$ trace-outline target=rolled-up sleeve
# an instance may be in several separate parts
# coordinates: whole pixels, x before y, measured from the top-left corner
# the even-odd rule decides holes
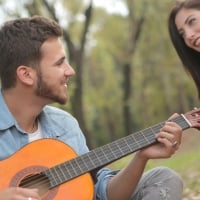
[[[106,193],[107,188],[107,184],[110,178],[111,178],[119,172],[119,170],[117,170],[113,171],[107,168],[104,168],[100,170],[97,174],[97,183],[95,185],[95,200],[108,200],[107,197],[107,191]]]

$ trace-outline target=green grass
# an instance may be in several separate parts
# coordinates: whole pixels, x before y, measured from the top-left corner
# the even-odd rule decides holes
[[[200,169],[200,163],[198,158],[200,158],[200,151],[190,151],[190,152],[182,154],[175,155],[175,156],[168,159],[156,160],[152,161],[152,160],[149,162],[147,167],[151,168],[156,166],[158,165],[162,165],[167,166],[174,169],[175,170],[180,173],[185,173],[185,171],[192,170],[192,171],[195,170],[195,171]]]

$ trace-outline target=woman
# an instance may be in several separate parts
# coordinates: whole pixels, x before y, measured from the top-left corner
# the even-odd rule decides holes
[[[170,13],[169,16],[168,26],[171,39],[174,46],[186,70],[186,71],[190,73],[196,85],[198,91],[198,95],[200,99],[200,0],[180,0],[175,2],[175,4]]]

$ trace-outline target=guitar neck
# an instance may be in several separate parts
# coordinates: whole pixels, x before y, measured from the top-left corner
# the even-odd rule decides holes
[[[138,132],[133,133],[125,137],[103,146],[95,149],[81,156],[75,158],[69,161],[63,163],[52,168],[46,170],[42,172],[46,175],[51,178],[51,187],[54,187],[62,183],[72,179],[76,177],[86,173],[102,167],[123,157],[139,150],[152,144],[156,142],[155,134],[159,133],[160,129],[164,126],[165,122],[163,122]],[[172,119],[171,121],[175,122],[184,130],[190,128],[190,126],[188,122],[182,114],[177,117]]]

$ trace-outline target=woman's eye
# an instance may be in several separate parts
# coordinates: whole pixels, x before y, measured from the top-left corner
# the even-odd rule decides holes
[[[197,20],[195,18],[191,18],[188,23],[190,25],[191,25]]]

